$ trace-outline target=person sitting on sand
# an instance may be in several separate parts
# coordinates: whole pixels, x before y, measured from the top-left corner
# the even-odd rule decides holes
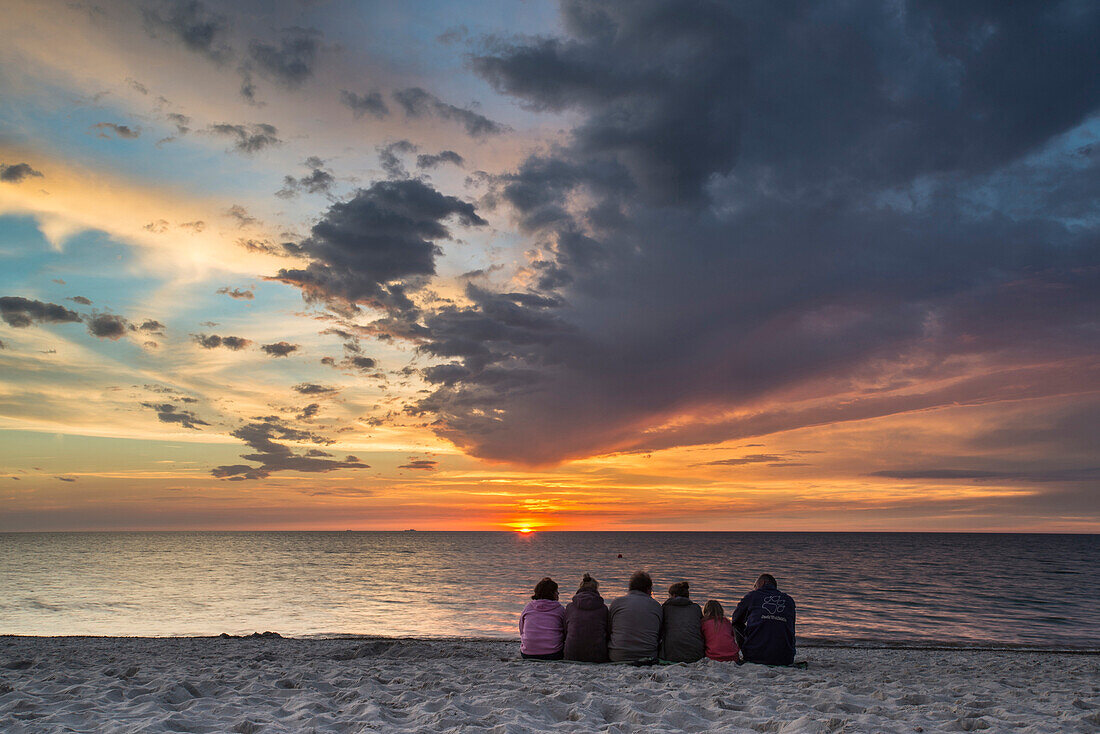
[[[564,659],[568,660],[595,663],[604,663],[609,661],[607,644],[608,624],[608,608],[598,590],[598,582],[586,572],[572,601],[565,608],[565,628]]]
[[[521,657],[525,659],[550,660],[562,660],[565,635],[565,610],[558,601],[558,584],[549,577],[544,577],[535,585],[532,601],[528,602],[521,614],[519,625],[521,641]]]
[[[758,578],[753,590],[740,601],[731,618],[732,625],[739,633],[740,651],[745,662],[784,666],[792,664],[795,656],[795,604],[792,598],[778,589],[776,580],[772,575],[765,573]]]
[[[705,654],[707,658],[718,661],[737,661],[739,657],[739,649],[734,637],[732,625],[729,619],[725,618],[723,606],[716,600],[710,600],[703,606],[701,629],[704,640]]]
[[[661,604],[652,598],[652,580],[649,574],[639,570],[631,576],[627,594],[614,599],[609,607],[609,634],[608,651],[610,660],[616,662],[646,660],[653,660],[657,657],[663,614]]]
[[[704,655],[704,642],[701,629],[702,613],[700,606],[689,599],[689,584],[686,580],[672,584],[669,588],[669,597],[663,604],[663,621],[659,657],[663,660],[688,663],[700,660]]]

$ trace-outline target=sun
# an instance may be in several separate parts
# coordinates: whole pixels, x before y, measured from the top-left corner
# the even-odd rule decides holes
[[[517,532],[524,534],[529,534],[535,531],[530,527],[525,526],[517,528]]]

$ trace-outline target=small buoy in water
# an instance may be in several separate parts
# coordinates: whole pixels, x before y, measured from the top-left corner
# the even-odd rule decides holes
[[[620,554],[618,554],[618,558],[623,558],[623,556],[620,552]]]

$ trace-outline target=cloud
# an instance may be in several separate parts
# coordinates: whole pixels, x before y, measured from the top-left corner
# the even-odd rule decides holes
[[[751,454],[745,456],[705,462],[695,465],[698,466],[739,466],[760,463],[781,462],[787,457],[777,454]]]
[[[320,385],[315,383],[299,383],[292,388],[297,392],[304,395],[331,395],[340,392],[338,388]]]
[[[261,345],[260,349],[269,355],[275,357],[285,357],[299,349],[299,345],[292,344],[285,341],[276,342],[276,343]]]
[[[305,161],[304,165],[310,169],[309,173],[303,177],[297,178],[289,175],[284,177],[284,186],[276,195],[282,198],[291,198],[301,191],[309,193],[328,193],[336,181],[330,170],[324,168],[324,161],[314,155]]]
[[[210,424],[198,418],[192,411],[184,410],[171,403],[154,403],[142,402],[142,406],[155,411],[159,420],[164,423],[176,423],[187,429],[200,430],[199,426],[206,426]]]
[[[87,305],[92,305],[92,301],[86,297],[82,296],[74,296],[66,299],[79,304],[89,306]]]
[[[73,482],[77,481],[77,478],[73,477],[59,476],[55,476],[55,479],[65,482]]]
[[[283,30],[277,45],[254,40],[249,45],[249,57],[262,74],[290,88],[296,87],[313,75],[313,66],[322,35],[320,31],[311,28],[291,27]]]
[[[166,326],[162,323],[156,320],[151,319],[147,319],[139,325],[131,325],[131,330],[141,331],[150,334],[162,335]]]
[[[422,154],[417,156],[416,163],[417,167],[421,169],[429,169],[437,167],[445,163],[450,163],[457,166],[462,167],[465,162],[463,157],[454,151],[449,150],[445,150],[435,154]]]
[[[414,180],[376,182],[366,189],[359,189],[349,200],[333,204],[312,228],[310,236],[298,245],[300,253],[312,260],[304,269],[281,269],[273,279],[300,287],[308,298],[406,311],[413,307],[406,291],[418,287],[417,279],[435,274],[435,258],[439,251],[436,241],[451,238],[450,230],[442,223],[453,216],[466,226],[483,226],[487,223],[477,215],[473,206],[454,197],[443,195],[427,184]]]
[[[341,103],[351,109],[355,118],[361,118],[364,114],[369,114],[377,118],[382,118],[389,114],[389,109],[379,92],[375,91],[362,94],[353,93],[347,90],[341,90],[340,97]]]
[[[468,285],[465,303],[438,306],[421,315],[418,350],[440,361],[422,372],[435,389],[409,411],[428,417],[437,433],[479,457],[536,464],[613,451],[707,443],[824,423],[1026,394],[1047,395],[1094,385],[1080,361],[1099,353],[1100,237],[1090,208],[1100,190],[1094,162],[1061,136],[1100,110],[1100,87],[1084,81],[1100,9],[1083,14],[1069,31],[1037,8],[914,6],[902,18],[875,5],[745,13],[733,4],[651,1],[626,4],[562,3],[563,37],[489,42],[472,67],[496,88],[532,109],[566,113],[576,122],[560,144],[543,149],[489,182],[485,204],[511,214],[531,244],[524,289],[499,293]],[[1026,60],[1046,43],[1058,50],[1038,67]],[[1025,374],[1055,376],[1024,385]],[[980,49],[963,39],[987,38]]]
[[[208,335],[204,334],[193,334],[192,339],[201,347],[205,349],[212,349],[224,347],[233,351],[239,351],[245,349],[253,343],[250,339],[234,336],[227,336],[223,337],[215,334]]]
[[[325,472],[353,468],[370,468],[353,455],[348,455],[342,460],[327,458],[330,454],[312,449],[303,454],[296,454],[281,441],[307,442],[317,444],[327,444],[332,442],[323,437],[305,430],[293,428],[275,415],[256,418],[233,431],[231,435],[242,440],[256,452],[240,457],[260,465],[256,466],[241,464],[217,466],[212,471],[213,476],[232,481],[263,479],[278,471]]]
[[[106,313],[94,313],[86,319],[88,333],[99,338],[104,338],[116,341],[123,336],[130,330],[131,326],[127,319],[116,314]]]
[[[241,300],[254,300],[254,292],[250,289],[230,288],[227,286],[218,289],[215,293],[226,295],[234,299]]]
[[[317,403],[312,403],[305,406],[296,416],[296,419],[308,421],[317,415],[321,406]],[[326,452],[322,452],[315,450],[311,450],[307,452],[307,456],[316,456],[320,455],[329,456]]]
[[[408,177],[408,173],[398,155],[415,153],[419,147],[407,140],[399,140],[387,144],[378,148],[379,162],[387,176],[392,179],[402,179]]]
[[[60,305],[16,296],[5,296],[0,298],[0,317],[3,321],[11,326],[19,328],[27,327],[34,323],[63,323],[78,322],[82,319],[77,313],[67,309]]]
[[[0,164],[0,182],[11,183],[19,183],[31,177],[43,177],[43,174],[24,162],[13,164]]]
[[[254,217],[249,215],[246,209],[239,205],[232,205],[225,213],[237,222],[237,226],[242,228],[251,225],[255,224],[259,221]]]
[[[402,469],[423,470],[432,471],[437,470],[438,462],[434,460],[422,459],[414,459],[410,457],[407,463],[398,467],[398,468]]]
[[[277,137],[278,133],[277,127],[264,123],[246,125],[221,123],[211,125],[206,128],[207,132],[211,134],[234,138],[234,148],[241,153],[252,154],[272,146],[280,145],[283,141]]]
[[[471,137],[480,138],[506,132],[509,128],[473,111],[455,106],[444,102],[434,95],[419,87],[411,87],[392,92],[392,97],[401,107],[408,117],[416,118],[431,117],[460,123]]]
[[[115,137],[125,139],[135,139],[140,137],[140,128],[132,128],[126,125],[121,125],[108,122],[103,122],[93,125],[91,129],[99,130],[98,138],[108,138]]]
[[[363,372],[368,372],[373,370],[377,367],[377,363],[375,359],[369,357],[358,355],[350,355],[338,361],[332,357],[325,357],[321,359],[321,363],[334,368],[354,369]]]
[[[223,41],[230,27],[224,15],[208,11],[205,5],[198,0],[175,0],[149,4],[143,10],[146,29],[153,37],[163,34],[182,43],[188,49],[200,54],[217,63],[222,63],[231,56],[232,51]]]

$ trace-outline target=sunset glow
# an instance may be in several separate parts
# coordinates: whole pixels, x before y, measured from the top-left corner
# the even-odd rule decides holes
[[[725,4],[670,24],[648,5],[484,4],[413,3],[405,14],[363,4],[97,2],[7,2],[0,73],[0,530],[226,529],[549,530],[881,530],[1094,532],[1100,529],[1100,219],[1100,94],[1046,96],[1067,68],[1092,71],[1072,39],[1050,46],[1049,68],[1017,70],[1013,32],[974,14],[852,18],[836,7],[835,27],[851,29],[868,58],[798,47],[799,18],[743,17]],[[868,71],[822,76],[817,53]],[[957,39],[995,37],[979,52]]]

